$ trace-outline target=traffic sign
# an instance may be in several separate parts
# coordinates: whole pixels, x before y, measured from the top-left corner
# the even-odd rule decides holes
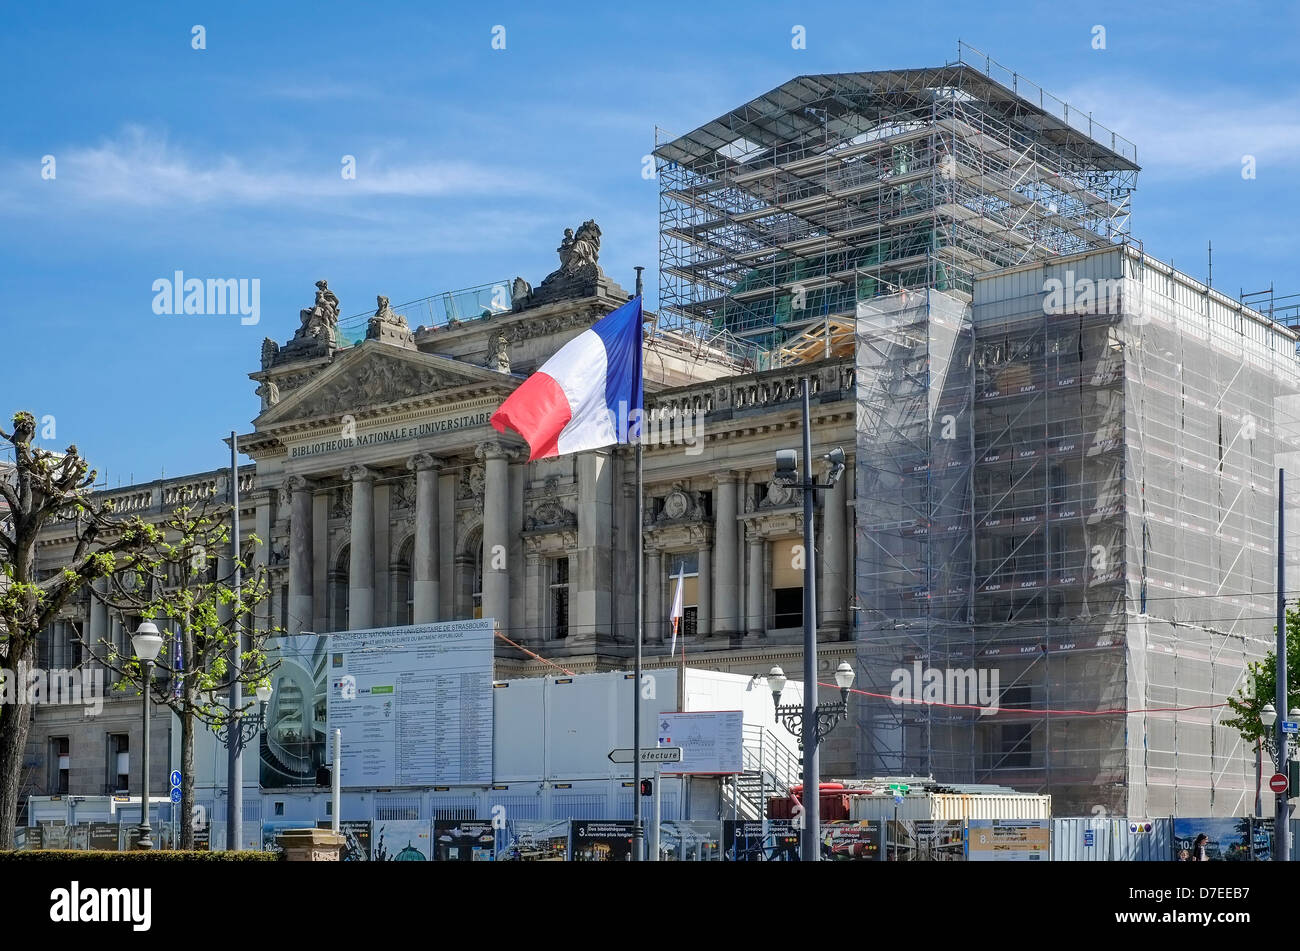
[[[180,803],[182,798],[182,790],[178,787],[173,787],[171,790],[171,802],[176,803]]]
[[[902,794],[894,794],[894,801],[895,805],[901,805],[904,801]]]
[[[1292,734],[1300,733],[1300,721],[1282,721],[1281,728],[1283,733]]]
[[[178,770],[173,770],[170,775],[170,782],[172,787],[178,787],[182,785],[182,773]]]
[[[1287,775],[1280,773],[1276,773],[1269,779],[1269,787],[1272,792],[1279,795],[1284,794],[1288,789],[1289,785]]]
[[[682,761],[682,747],[661,747],[659,748],[643,748],[640,753],[640,762],[645,763],[674,763]],[[614,749],[608,755],[610,761],[616,763],[633,763],[634,749]]]

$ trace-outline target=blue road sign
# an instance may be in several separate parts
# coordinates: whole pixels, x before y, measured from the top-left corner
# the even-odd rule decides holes
[[[178,770],[173,770],[170,775],[170,782],[172,787],[178,787],[182,785],[182,773]]]
[[[903,796],[895,794],[894,799],[895,805],[901,805],[903,802]]]
[[[180,803],[182,798],[182,790],[178,787],[173,787],[171,790],[171,794],[170,798],[173,803]]]
[[[1084,830],[1084,834],[1083,845],[1086,847],[1093,847],[1095,844],[1095,830]]]
[[[1281,726],[1283,733],[1292,734],[1300,733],[1300,721],[1283,721]]]

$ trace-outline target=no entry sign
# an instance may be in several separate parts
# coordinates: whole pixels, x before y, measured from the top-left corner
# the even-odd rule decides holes
[[[1282,794],[1286,792],[1288,788],[1288,779],[1286,775],[1279,773],[1275,773],[1269,780],[1269,789],[1276,794]]]

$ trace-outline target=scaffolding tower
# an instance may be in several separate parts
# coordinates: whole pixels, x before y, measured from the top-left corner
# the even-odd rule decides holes
[[[660,317],[698,334],[724,332],[771,352],[816,323],[853,318],[857,302],[896,287],[932,287],[969,300],[974,274],[1041,258],[1102,247],[1126,236],[1138,169],[1135,145],[963,43],[956,61],[941,67],[798,77],[686,135],[669,139],[656,132],[656,158],[660,189]]]

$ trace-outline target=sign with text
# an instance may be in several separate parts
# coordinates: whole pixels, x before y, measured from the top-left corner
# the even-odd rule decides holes
[[[967,858],[971,861],[1047,861],[1050,857],[1050,832],[1048,820],[970,819],[967,824]]]
[[[327,735],[342,730],[341,783],[349,787],[484,784],[492,783],[493,696],[492,691],[494,621],[488,618],[335,633],[329,638]]]
[[[680,712],[660,714],[658,722],[658,739],[660,746],[680,747],[683,751],[680,763],[662,768],[665,774],[733,774],[743,772],[743,711],[705,711],[701,712]]]

